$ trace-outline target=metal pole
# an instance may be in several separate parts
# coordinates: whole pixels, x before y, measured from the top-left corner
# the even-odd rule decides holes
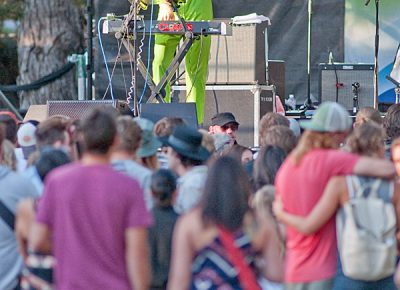
[[[312,0],[308,0],[308,43],[307,64],[307,108],[309,109],[313,109],[313,106],[311,98],[311,55],[312,35]]]
[[[0,97],[1,101],[3,101],[10,110],[15,114],[17,118],[21,121],[23,120],[23,118],[18,111],[7,98],[0,89]]]
[[[379,48],[379,0],[375,0],[376,10],[376,23],[375,42],[375,52],[374,71],[374,108],[377,109],[378,107],[378,76],[379,68],[378,64]]]
[[[135,116],[139,116],[139,108],[137,92],[137,79],[138,61],[138,57],[137,36],[137,25],[138,5],[136,0],[131,2],[133,6],[134,4],[134,19],[133,17],[134,23],[133,35],[134,53],[134,63],[133,67],[134,69],[133,73],[134,85],[134,95],[133,99],[134,103],[134,114]]]
[[[86,65],[87,79],[87,91],[86,98],[87,100],[91,100],[93,95],[92,89],[93,83],[93,78],[92,80],[94,66],[93,65],[93,0],[87,0],[86,6],[87,10],[87,48],[88,60]]]

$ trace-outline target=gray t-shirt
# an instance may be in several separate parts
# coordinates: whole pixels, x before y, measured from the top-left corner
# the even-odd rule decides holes
[[[176,201],[174,207],[175,211],[179,214],[183,214],[190,210],[198,204],[203,194],[205,182],[207,177],[208,168],[204,165],[192,167],[192,169],[182,176],[177,180],[177,196]]]
[[[132,160],[113,160],[112,163],[113,168],[117,171],[124,173],[138,181],[144,193],[144,197],[146,204],[147,209],[150,210],[154,204],[150,190],[151,178],[152,172],[151,170]]]
[[[17,282],[17,278],[21,271],[23,262],[19,253],[15,235],[11,228],[0,218],[0,289],[7,290],[15,288]],[[39,195],[32,183],[24,177],[2,165],[0,165],[0,186],[1,190],[0,195],[0,199],[9,210],[15,213],[18,202],[24,198],[30,197],[37,198]]]

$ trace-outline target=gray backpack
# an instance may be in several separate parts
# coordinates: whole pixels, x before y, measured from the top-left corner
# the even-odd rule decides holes
[[[395,209],[391,201],[393,194],[394,187],[392,182],[384,181],[380,179],[364,178],[353,176],[346,177],[349,194],[349,200],[343,207],[342,213],[337,215],[337,232],[339,252],[344,275],[354,279],[366,281],[375,281],[392,275],[395,271],[397,250],[396,233],[396,216]],[[378,191],[382,185],[387,187],[385,188],[388,199],[386,201],[379,196]]]

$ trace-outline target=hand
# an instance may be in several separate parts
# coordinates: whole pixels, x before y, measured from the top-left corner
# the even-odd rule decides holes
[[[278,220],[280,220],[284,212],[283,205],[281,198],[279,196],[277,197],[276,197],[274,201],[272,206],[274,215],[275,215]]]
[[[164,3],[163,4],[159,4],[159,9],[160,7],[159,14],[159,19],[162,21],[171,21],[175,20],[175,16],[172,7],[171,8],[170,4]]]

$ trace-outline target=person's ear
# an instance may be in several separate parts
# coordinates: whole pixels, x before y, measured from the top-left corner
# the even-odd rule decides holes
[[[121,140],[119,136],[116,134],[114,138],[113,142],[111,146],[112,151],[114,151],[114,150],[119,144]]]

